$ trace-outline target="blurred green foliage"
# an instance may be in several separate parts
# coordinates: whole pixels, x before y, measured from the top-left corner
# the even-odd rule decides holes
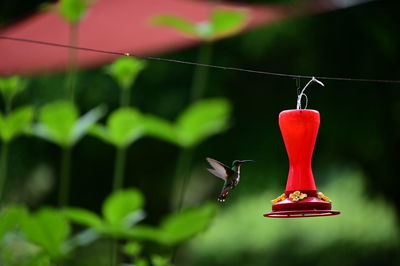
[[[133,229],[130,233],[131,236],[140,239],[149,240],[154,241],[163,245],[172,246],[176,245],[207,229],[208,225],[215,214],[215,205],[211,204],[207,204],[196,208],[187,209],[169,216],[163,220],[158,228],[150,226],[139,226]]]
[[[104,203],[103,208],[103,214],[105,219],[112,228],[120,228],[131,226],[133,221],[137,222],[139,219],[136,217],[139,215],[134,212],[143,207],[144,201],[143,197],[138,191],[132,190],[123,191],[112,194]]]
[[[367,265],[376,265],[383,262],[395,264],[393,252],[399,248],[399,230],[393,205],[380,198],[369,195],[363,184],[363,173],[354,169],[331,172],[332,182],[319,188],[323,193],[332,197],[334,209],[339,209],[343,213],[337,216],[305,219],[281,219],[263,218],[262,214],[270,211],[270,202],[278,193],[269,189],[261,193],[246,197],[226,209],[220,214],[207,232],[190,243],[191,253],[195,257],[187,264],[196,265],[203,265],[207,262],[211,265],[263,265],[268,264],[293,265],[293,261],[302,261],[298,265],[306,265],[311,263],[315,265],[336,265],[342,263],[353,265],[363,262]],[[235,226],[230,226],[234,220]]]
[[[215,206],[210,204],[176,213],[166,217],[160,228],[150,227],[156,233],[151,236],[141,233],[146,226],[137,224],[144,219],[144,198],[142,193],[135,189],[128,189],[113,193],[103,202],[103,218],[90,211],[80,208],[66,208],[61,210],[45,207],[36,212],[29,214],[25,207],[11,206],[0,211],[0,251],[0,261],[1,265],[13,265],[10,261],[24,261],[22,265],[60,265],[57,263],[68,263],[68,257],[78,248],[92,243],[102,237],[117,239],[124,239],[131,241],[120,248],[135,260],[147,263],[150,259],[154,265],[171,265],[169,256],[155,253],[148,258],[142,252],[143,240],[155,242],[159,245],[167,247],[181,243],[206,229],[215,214]],[[70,221],[89,228],[72,236]],[[25,245],[16,250],[11,247],[18,241],[23,241]],[[19,240],[11,238],[21,233]]]
[[[33,134],[48,141],[52,142],[62,147],[70,147],[76,144],[87,132],[103,115],[105,111],[104,107],[98,107],[90,111],[81,117],[79,115],[77,107],[68,101],[60,101],[48,104],[41,108],[39,115],[39,122],[32,129]]]
[[[167,257],[165,257],[157,255],[153,255],[151,258],[151,264],[155,266],[171,266],[172,264],[170,263],[170,259]]]
[[[187,204],[195,206],[217,196],[220,182],[205,172],[205,157],[212,156],[222,161],[237,159],[255,159],[258,164],[242,170],[242,179],[232,198],[218,210],[218,215],[210,228],[177,251],[176,265],[310,265],[399,265],[398,217],[400,202],[397,178],[400,173],[398,158],[400,127],[400,92],[397,85],[328,81],[325,88],[310,86],[308,94],[310,107],[321,112],[321,126],[314,157],[314,171],[318,187],[333,200],[333,207],[343,212],[337,217],[285,220],[266,219],[261,215],[270,210],[270,200],[282,192],[287,172],[287,159],[277,123],[277,116],[281,110],[295,107],[297,83],[292,79],[269,78],[260,75],[216,70],[210,71],[205,103],[200,102],[188,106],[193,67],[154,61],[146,63],[146,70],[138,76],[134,67],[121,65],[121,82],[113,75],[104,75],[104,69],[80,71],[76,107],[60,107],[59,119],[52,117],[53,108],[43,120],[41,107],[61,98],[58,89],[64,78],[63,74],[48,74],[31,78],[29,85],[17,98],[12,90],[2,94],[17,107],[10,115],[23,106],[36,106],[40,111],[36,127],[58,128],[49,138],[59,145],[74,144],[72,202],[77,208],[66,208],[62,212],[52,209],[44,209],[50,213],[42,216],[60,225],[66,220],[84,227],[72,227],[71,235],[61,229],[50,251],[43,239],[28,233],[30,241],[22,233],[20,220],[31,221],[38,228],[42,228],[41,210],[29,214],[25,207],[2,208],[0,216],[1,265],[51,265],[50,253],[57,260],[68,251],[60,264],[109,266],[111,236],[127,243],[118,247],[134,265],[167,265],[171,263],[171,249],[204,230],[216,211],[214,206],[205,205],[170,215],[171,202],[176,193],[172,188],[172,178],[178,147],[198,146],[194,158],[193,172],[186,197]],[[297,74],[394,79],[400,74],[398,66],[400,36],[397,11],[400,6],[396,1],[375,1],[370,3],[329,13],[293,19],[254,30],[231,39],[213,43],[214,55],[213,64]],[[98,142],[107,138],[86,138],[84,142],[72,137],[76,124],[80,119],[76,108],[86,113],[100,103],[106,103],[110,111],[105,121],[96,121],[111,140],[109,121],[121,104],[119,95],[113,87],[131,83],[138,90],[131,99],[143,125],[142,139],[132,147],[127,146],[126,185],[139,187],[146,197],[147,217],[143,220],[143,204],[139,209],[133,196],[116,196],[115,223],[125,234],[104,234],[109,223],[99,203],[108,197],[114,151]],[[21,185],[34,175],[39,165],[53,170],[60,152],[51,145],[35,138],[21,138],[11,143],[8,199],[24,199],[18,203],[32,207],[54,204],[54,194],[45,197],[39,206],[34,203]],[[230,18],[224,23],[211,27],[210,21],[199,25],[179,17],[158,17],[160,23],[197,38],[224,36],[224,25],[232,24],[236,34],[252,15],[247,13],[245,19],[227,14]],[[115,127],[124,146],[131,142],[136,121],[129,118],[129,110]],[[193,48],[166,56],[191,61],[198,54]],[[25,12],[34,1],[23,4],[12,1],[3,1],[7,5]],[[10,8],[0,8],[0,22],[9,21],[13,13]],[[348,166],[363,170],[343,172]],[[133,217],[122,217],[132,209]],[[61,126],[63,119],[68,126]]]
[[[222,8],[215,8],[211,13],[209,18],[207,21],[196,23],[181,17],[173,15],[160,15],[153,18],[152,20],[155,25],[160,25],[168,27],[190,36],[198,38],[205,41],[210,41],[225,37],[234,35],[244,28],[247,22],[248,14],[244,11],[231,10]]]
[[[175,123],[171,123],[163,119],[149,115],[148,115],[144,121],[148,135],[173,143],[182,147],[192,147],[197,145],[208,137],[222,132],[227,129],[229,122],[229,118],[231,111],[231,105],[226,99],[207,99],[205,100],[199,101],[190,106],[180,114]]]
[[[194,208],[187,209],[181,212],[173,214],[165,218],[159,227],[144,225],[135,225],[144,218],[143,208],[144,200],[142,194],[133,189],[115,192],[109,196],[103,204],[103,219],[94,213],[84,209],[78,208],[66,208],[63,212],[71,221],[96,230],[99,234],[110,237],[115,238],[133,239],[151,241],[162,245],[173,246],[182,242],[205,230],[215,214],[215,205],[209,204]],[[141,249],[135,241],[124,247],[129,255],[136,255]]]
[[[121,89],[126,90],[130,88],[134,83],[136,79],[138,74],[145,68],[146,64],[143,60],[141,60],[131,57],[122,57],[114,61],[111,65],[106,68],[106,72],[113,77],[118,84]]]
[[[12,206],[14,207],[9,207],[1,212],[0,227],[0,239],[4,239],[5,236],[7,232],[12,231],[16,229],[21,226],[21,221],[25,220],[25,219],[27,215],[27,211],[25,207],[19,206]]]
[[[94,136],[117,147],[122,148],[126,148],[143,135],[145,130],[142,115],[136,109],[132,108],[121,108],[114,111],[108,118],[106,127],[98,124],[94,125],[89,132]]]
[[[12,77],[2,78],[0,76],[0,91],[2,95],[4,100],[7,104],[11,104],[16,95],[23,91],[26,87],[27,85],[27,81],[18,76],[10,76]]]
[[[68,208],[63,211],[66,216],[74,222],[94,229],[99,233],[108,236],[116,238],[127,234],[132,226],[143,219],[143,212],[142,210],[144,202],[143,196],[139,191],[131,189],[132,190],[125,190],[116,192],[109,196],[105,201],[102,208],[103,218],[99,217],[94,213],[84,209],[76,208]]]
[[[84,16],[89,6],[89,1],[87,0],[61,0],[59,3],[59,12],[62,17],[68,22],[72,24],[75,24],[79,22]]]
[[[30,126],[33,119],[33,108],[29,106],[20,107],[12,111],[11,113],[4,115],[0,113],[0,135],[3,142],[10,142],[19,135],[25,132],[29,131]]]
[[[66,255],[66,249],[65,242],[72,231],[68,222],[57,210],[48,208],[43,208],[36,213],[29,215],[26,219],[22,220],[22,232],[27,240],[41,247],[46,254],[49,255],[52,260],[57,261]]]

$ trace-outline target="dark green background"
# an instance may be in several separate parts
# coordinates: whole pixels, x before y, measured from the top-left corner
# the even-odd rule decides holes
[[[333,12],[288,20],[245,33],[239,36],[214,43],[212,64],[277,72],[307,75],[399,80],[400,72],[399,62],[400,28],[399,14],[400,5],[399,1],[374,1],[369,3]],[[394,205],[398,216],[400,205],[398,179],[400,175],[400,86],[396,84],[322,80],[326,86],[311,85],[307,90],[309,102],[308,107],[321,112],[321,125],[313,160],[314,171],[318,186],[331,182],[332,175],[326,174],[332,169],[356,168],[363,172],[363,181],[367,188],[368,200],[382,198],[386,204]],[[227,163],[235,159],[254,159],[257,163],[243,167],[243,180],[226,205],[234,204],[249,196],[274,187],[277,195],[283,192],[287,174],[287,159],[277,122],[279,111],[296,108],[296,79],[211,69],[205,97],[225,97],[232,101],[234,109],[230,129],[223,134],[209,139],[197,149],[192,168],[197,182],[205,185],[191,185],[196,201],[215,200],[220,184],[204,171],[206,164],[204,158],[208,156]],[[146,138],[140,140],[129,149],[126,185],[140,188],[146,194],[147,223],[157,223],[162,216],[170,211],[170,202],[173,196],[171,184],[178,148],[157,140]],[[189,91],[194,70],[192,66],[151,61],[146,69],[139,77],[132,91],[132,104],[144,112],[158,115],[173,120],[189,103]],[[114,148],[91,137],[87,137],[74,148],[72,176],[73,175],[71,204],[98,210],[101,202],[110,191],[114,159]],[[397,265],[398,254],[397,246],[360,248],[356,242],[343,242],[316,253],[289,256],[284,247],[274,254],[251,254],[244,248],[238,259],[227,260],[225,264],[215,259],[204,257],[201,265],[264,265],[262,257],[268,257],[269,265],[292,265],[291,260],[301,261],[294,265],[312,264],[331,265],[320,258],[337,256],[329,261],[346,265]],[[46,165],[50,171],[49,178],[55,182],[60,159],[60,148],[36,138],[23,137],[11,144],[9,199],[26,202],[34,208],[55,202],[55,188],[35,201],[25,197],[33,171],[40,165]],[[101,68],[80,71],[78,86],[78,103],[82,112],[105,102],[110,111],[118,106],[119,91],[114,81]],[[29,87],[16,101],[16,106],[27,104],[40,105],[62,97],[65,78],[63,74],[31,77]],[[22,18],[40,5],[42,1],[3,1],[0,5],[0,23],[4,25]],[[196,60],[197,47],[161,56],[191,61]],[[270,205],[266,202],[262,211],[269,211]],[[309,80],[301,80],[301,87]],[[292,246],[290,242],[281,246]],[[270,1],[251,1],[266,3]],[[361,248],[365,253],[358,253]]]

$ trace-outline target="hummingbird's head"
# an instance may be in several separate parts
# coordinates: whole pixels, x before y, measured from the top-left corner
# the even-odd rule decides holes
[[[235,167],[235,166],[237,167],[241,165],[243,163],[250,162],[254,162],[254,160],[235,160],[234,162],[233,160],[232,166]]]

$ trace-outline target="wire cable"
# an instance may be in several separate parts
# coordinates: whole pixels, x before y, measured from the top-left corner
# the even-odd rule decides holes
[[[265,75],[294,78],[299,79],[311,79],[313,78],[321,80],[331,80],[344,81],[363,82],[386,83],[400,83],[400,80],[369,79],[361,78],[339,77],[318,76],[289,74],[249,69],[247,69],[236,67],[205,64],[188,61],[149,56],[136,55],[131,53],[111,51],[77,46],[72,46],[64,44],[42,41],[37,40],[20,38],[5,36],[0,36],[0,39],[29,43],[41,45],[45,45],[55,47],[65,48],[98,53],[117,55],[124,56],[129,56],[149,60],[160,61],[190,65],[225,70],[243,72]]]

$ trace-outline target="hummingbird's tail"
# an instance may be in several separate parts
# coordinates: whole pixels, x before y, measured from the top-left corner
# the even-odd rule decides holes
[[[218,198],[218,201],[221,202],[225,202],[227,197],[228,197],[229,192],[231,189],[231,187],[225,187],[221,193],[220,194]]]
[[[221,194],[218,198],[218,201],[221,202],[225,202],[227,197],[227,195],[225,195]]]

